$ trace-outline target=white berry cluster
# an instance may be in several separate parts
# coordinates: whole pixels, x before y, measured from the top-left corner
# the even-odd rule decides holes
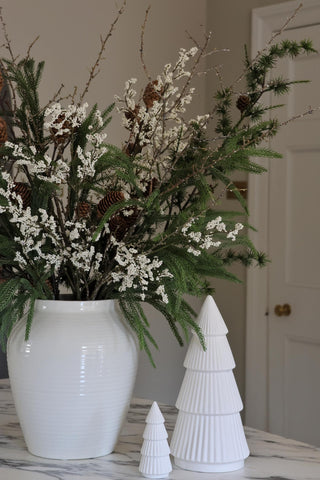
[[[63,135],[71,133],[73,129],[81,125],[81,123],[85,120],[88,104],[86,103],[80,106],[77,106],[73,104],[68,106],[65,108],[59,103],[55,103],[46,109],[44,113],[45,117],[49,117],[45,123],[44,122],[44,127],[48,130],[55,133],[53,134],[57,137],[61,137]]]
[[[241,229],[243,229],[243,225],[240,223],[236,223],[233,230],[227,231],[226,223],[222,222],[222,217],[218,216],[217,218],[207,223],[205,230],[206,232],[191,230],[192,226],[196,223],[196,219],[194,218],[184,225],[181,231],[183,235],[187,237],[190,244],[187,250],[190,253],[196,256],[201,255],[201,250],[207,250],[213,247],[217,248],[221,246],[221,241],[215,239],[215,232],[226,232],[226,238],[235,241],[238,234]]]
[[[60,184],[65,183],[70,169],[68,164],[61,158],[53,159],[50,155],[38,153],[34,146],[26,147],[22,145],[12,143],[7,141],[5,144],[10,153],[7,159],[11,158],[15,159],[15,167],[27,167],[29,174],[41,180],[49,183]]]
[[[6,188],[0,187],[0,197],[3,201],[0,207],[0,214],[4,213],[8,214],[10,221],[17,228],[17,234],[14,238],[16,246],[15,261],[17,262],[17,266],[23,269],[28,263],[43,260],[46,264],[48,272],[53,267],[56,271],[60,267],[63,257],[61,246],[62,240],[57,230],[55,219],[44,210],[39,208],[38,215],[32,215],[30,207],[23,209],[22,199],[14,190],[14,183],[9,174],[2,172],[2,178],[6,183]],[[54,253],[48,253],[48,243],[54,247],[49,250]]]
[[[141,289],[142,293],[140,294],[141,300],[145,299],[145,292],[148,291],[149,284],[153,282],[159,282],[163,278],[171,278],[174,276],[166,269],[161,269],[162,264],[163,262],[156,257],[150,258],[145,254],[139,253],[137,249],[133,247],[129,247],[122,243],[119,243],[117,253],[115,259],[118,265],[117,270],[111,273],[112,277],[115,282],[120,282],[119,291],[123,292],[129,289]],[[159,295],[164,303],[168,303],[168,298],[163,285],[159,285],[155,293]]]

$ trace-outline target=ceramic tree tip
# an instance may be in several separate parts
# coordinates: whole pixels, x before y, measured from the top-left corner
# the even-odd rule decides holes
[[[152,405],[146,418],[146,423],[159,424],[164,423],[165,420],[156,401],[154,401]]]

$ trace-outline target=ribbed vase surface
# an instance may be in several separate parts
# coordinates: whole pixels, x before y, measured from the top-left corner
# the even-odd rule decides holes
[[[25,324],[23,320],[17,323],[10,336],[8,343],[8,367],[12,391],[17,412],[28,450],[35,455],[48,458],[65,459],[91,458],[105,455],[113,451],[129,407],[137,370],[138,351],[135,339],[127,327],[122,321],[113,300],[87,301],[69,301],[37,300],[30,336],[25,342]]]

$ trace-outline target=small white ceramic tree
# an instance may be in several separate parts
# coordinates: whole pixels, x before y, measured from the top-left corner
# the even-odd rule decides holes
[[[143,439],[144,439],[141,451],[141,458],[139,468],[139,470],[144,477],[155,479],[160,478],[166,478],[172,469],[170,458],[170,450],[167,439],[168,435],[164,425],[164,418],[156,402],[154,401],[146,418],[146,426],[143,435]]]
[[[222,472],[236,470],[242,467],[249,452],[239,412],[243,407],[233,373],[235,362],[226,335],[228,331],[221,315],[212,297],[208,296],[203,305],[198,318],[198,322],[204,334],[207,350],[203,351],[198,338],[194,335],[188,349],[184,364],[187,370],[177,399],[176,406],[179,410],[178,416],[171,443],[171,452],[175,458],[175,463],[182,468],[189,470],[204,472]]]

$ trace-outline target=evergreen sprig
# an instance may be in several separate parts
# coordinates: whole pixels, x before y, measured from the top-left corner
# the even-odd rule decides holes
[[[104,132],[111,120],[114,104],[100,111],[95,104],[89,111],[72,97],[72,105],[66,106],[54,100],[42,108],[39,99],[39,86],[45,62],[37,62],[28,55],[18,62],[15,58],[1,60],[3,73],[15,100],[12,110],[6,112],[15,128],[15,137],[0,146],[0,158],[4,167],[0,171],[0,339],[3,347],[16,321],[26,313],[26,339],[30,333],[36,299],[59,299],[62,286],[71,292],[75,300],[118,299],[123,314],[136,335],[141,349],[145,350],[152,362],[152,348],[158,348],[143,308],[146,302],[160,312],[180,345],[189,338],[190,328],[198,335],[201,345],[205,348],[204,338],[195,318],[196,314],[186,300],[185,295],[202,297],[213,292],[212,279],[219,278],[236,282],[240,281],[228,268],[235,262],[250,265],[264,266],[268,261],[264,253],[258,252],[241,229],[246,228],[247,204],[232,179],[234,172],[261,174],[266,170],[253,159],[257,157],[280,158],[280,154],[260,145],[267,139],[275,135],[281,127],[276,118],[265,118],[265,114],[281,106],[268,107],[261,103],[261,97],[269,91],[278,96],[285,95],[295,83],[280,77],[269,78],[270,73],[280,59],[314,52],[311,41],[304,40],[300,42],[285,41],[269,46],[252,63],[245,54],[246,91],[235,114],[236,94],[233,86],[220,86],[214,96],[217,138],[211,140],[206,130],[210,115],[186,123],[184,114],[193,92],[190,87],[206,48],[180,51],[177,63],[171,67],[167,65],[157,79],[147,84],[140,99],[136,103],[131,81],[127,82],[124,97],[117,100],[117,109],[123,116],[123,123],[128,133],[127,141],[120,147],[104,142]],[[221,193],[232,190],[240,206],[240,212],[220,211],[219,204]],[[183,68],[194,58],[188,75]],[[15,167],[10,175],[6,166],[12,162]]]

